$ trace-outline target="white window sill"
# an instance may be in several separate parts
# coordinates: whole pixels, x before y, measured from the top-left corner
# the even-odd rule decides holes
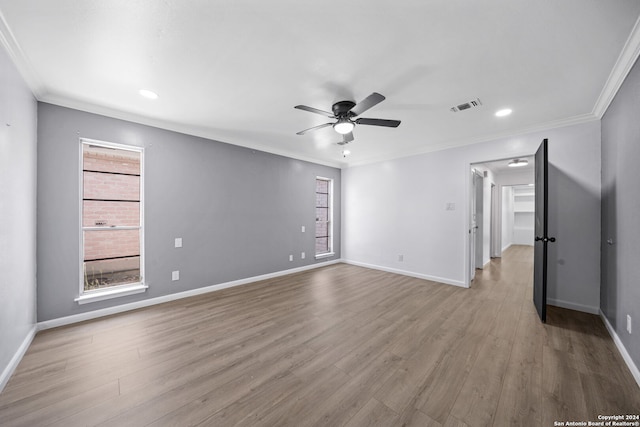
[[[142,283],[135,283],[137,284],[119,286],[109,289],[90,291],[83,294],[74,300],[79,304],[83,304],[101,301],[141,293],[147,290],[148,286]]]
[[[315,259],[321,259],[331,257],[335,255],[335,253],[333,252],[328,252],[330,253],[317,254],[315,255]]]

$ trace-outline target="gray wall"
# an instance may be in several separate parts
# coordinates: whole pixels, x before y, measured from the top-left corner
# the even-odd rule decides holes
[[[636,63],[602,119],[602,263],[601,310],[609,321],[636,365],[640,366],[640,227],[638,211],[640,213],[640,169],[638,165],[640,158],[640,121],[637,116],[640,109],[640,66]],[[626,314],[632,315],[633,329],[631,336],[626,330]],[[613,239],[613,245],[607,244],[607,239]]]
[[[340,257],[341,170],[209,140],[43,103],[38,105],[38,320],[43,321],[140,300],[314,264],[315,184],[318,175],[335,179],[335,256],[328,260]],[[146,293],[82,305],[73,302],[79,292],[79,137],[145,147],[145,230],[146,282],[150,285]],[[174,237],[183,237],[183,249],[174,248]],[[180,270],[180,281],[171,282],[171,270]],[[294,262],[289,262],[289,254],[294,254]],[[306,259],[301,260],[301,252],[306,252]],[[307,232],[300,232],[304,224]]]
[[[597,314],[600,306],[600,230],[601,156],[600,121],[594,121],[586,124],[569,127],[572,133],[556,138],[556,130],[549,131],[549,182],[548,205],[549,213],[548,228],[550,235],[557,238],[556,242],[548,245],[548,291],[547,296],[549,304]]]
[[[11,360],[21,345],[34,329],[36,318],[35,312],[36,298],[36,151],[37,103],[4,50],[0,47],[0,273],[0,390]]]

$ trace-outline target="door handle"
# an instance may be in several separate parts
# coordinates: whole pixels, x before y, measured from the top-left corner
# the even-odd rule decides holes
[[[547,242],[555,242],[556,240],[556,238],[554,237],[546,238],[548,237],[542,237],[536,236],[535,239],[535,241],[541,241],[546,243]]]

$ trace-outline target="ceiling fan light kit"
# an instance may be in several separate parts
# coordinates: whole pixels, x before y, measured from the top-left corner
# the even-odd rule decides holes
[[[334,130],[338,133],[343,135],[351,132],[355,126],[353,122],[352,122],[347,118],[341,118],[334,124],[333,125]]]
[[[339,101],[332,105],[332,113],[326,111],[303,105],[297,105],[294,108],[325,116],[337,120],[336,122],[323,124],[298,132],[297,135],[302,135],[310,131],[314,131],[325,127],[332,126],[337,133],[343,135],[343,140],[337,144],[344,145],[354,140],[353,131],[356,125],[367,125],[389,127],[398,127],[401,122],[398,120],[363,118],[353,119],[386,99],[384,96],[378,93],[374,92],[359,103],[351,101]]]

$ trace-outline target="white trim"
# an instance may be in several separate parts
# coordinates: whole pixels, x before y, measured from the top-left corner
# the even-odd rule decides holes
[[[255,143],[255,139],[238,137],[222,131],[170,121],[157,119],[130,112],[126,112],[101,105],[75,99],[71,99],[52,93],[46,93],[41,96],[36,96],[37,100],[46,103],[98,115],[139,124],[191,136],[203,138],[218,142],[234,145],[312,163],[338,168],[345,168],[348,163],[338,160],[319,159],[313,156],[301,154],[292,150],[282,149],[264,144]]]
[[[315,254],[315,259],[320,259],[326,257],[334,256],[333,238],[334,234],[334,221],[333,223],[334,215],[334,180],[335,179],[321,176],[316,176],[314,189],[314,191],[317,196],[317,181],[320,180],[328,182],[328,217],[327,224],[328,246],[329,252],[319,254]],[[314,223],[314,236],[316,232],[315,228],[317,225],[317,220]],[[315,216],[315,210],[314,212],[314,218]]]
[[[36,333],[38,329],[34,324],[25,337],[22,343],[18,348],[6,367],[4,369],[0,375],[0,393],[2,391],[15,371],[34,338]]]
[[[38,330],[44,330],[120,313],[172,301],[199,295],[246,284],[278,277],[335,264],[340,263],[340,259],[325,262],[312,264],[305,266],[290,269],[223,283],[190,290],[135,302],[73,315],[40,322],[37,325]]]
[[[626,348],[612,326],[604,313],[599,309],[599,314],[605,326],[613,340],[624,360],[631,372],[635,380],[640,388],[640,371],[628,352]]]
[[[470,287],[462,281],[439,277],[403,270],[382,266],[375,265],[352,260],[343,259],[342,263],[358,266],[387,272],[422,279],[441,283],[466,288]]]
[[[551,298],[547,298],[547,304],[559,307],[573,310],[593,314],[599,314],[599,308],[597,307],[580,304]]]
[[[353,161],[341,167],[343,169],[388,161],[403,158],[416,156],[449,149],[502,139],[521,136],[532,133],[547,131],[551,129],[576,125],[599,120],[599,118],[592,113],[587,113],[567,118],[550,121],[502,132],[475,137],[467,137],[445,141],[441,143],[427,146],[422,146],[418,149],[410,149],[403,151],[394,151],[393,153],[364,159],[360,161]]]
[[[621,51],[595,104],[593,109],[593,113],[599,120],[603,117],[637,59],[640,54],[640,18],[638,18],[624,46]]]
[[[88,291],[83,292],[80,296],[74,299],[74,301],[81,305],[83,304],[101,301],[146,292],[148,286],[142,283],[135,283],[137,284],[129,285],[115,286],[110,288],[106,288],[102,290]]]
[[[502,248],[502,252],[506,251],[511,245],[512,247],[512,243],[509,243],[509,244],[505,246]]]
[[[0,11],[0,42],[5,48],[9,56],[28,86],[34,94],[35,98],[39,100],[44,93],[44,87],[38,76],[24,52],[18,43],[3,14]]]
[[[321,259],[330,257],[335,256],[335,253],[333,252],[327,252],[329,253],[324,253],[315,255],[315,259]]]

